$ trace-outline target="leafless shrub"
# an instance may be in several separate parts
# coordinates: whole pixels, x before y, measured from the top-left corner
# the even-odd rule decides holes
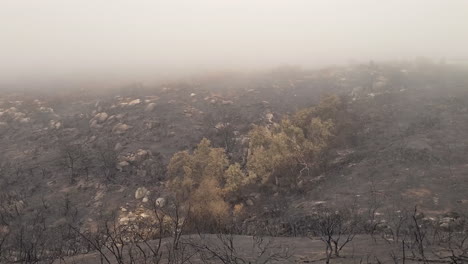
[[[359,221],[358,216],[354,210],[350,209],[333,210],[329,208],[319,208],[316,215],[312,220],[311,230],[309,230],[309,238],[313,239],[317,236],[325,245],[326,263],[329,263],[334,254],[335,257],[340,257],[340,253],[345,246],[354,239],[355,236],[358,232],[358,227]]]

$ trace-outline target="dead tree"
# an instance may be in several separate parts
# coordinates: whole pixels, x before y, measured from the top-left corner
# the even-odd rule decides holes
[[[274,262],[279,263],[284,263],[291,257],[290,248],[280,244],[275,244],[275,239],[271,237],[267,238],[262,236],[256,236],[245,238],[247,239],[251,239],[248,244],[244,241],[238,241],[241,239],[232,233],[219,233],[215,235],[207,235],[199,234],[198,239],[193,241],[191,245],[195,248],[203,263],[212,263],[215,261],[226,264],[245,264],[249,263],[262,264],[270,263]],[[247,244],[247,248],[243,247]]]
[[[353,240],[358,231],[358,222],[357,215],[351,210],[346,210],[344,209],[335,211],[328,208],[320,208],[312,221],[311,229],[308,237],[312,239],[316,236],[325,244],[326,263],[329,263],[334,254],[335,257],[340,257],[340,253],[345,246]]]
[[[69,171],[70,183],[74,183],[76,178],[82,170],[88,174],[88,168],[90,161],[88,157],[89,156],[84,147],[80,144],[76,144],[62,143],[60,147],[59,153],[61,157],[60,158],[60,164],[66,168]]]

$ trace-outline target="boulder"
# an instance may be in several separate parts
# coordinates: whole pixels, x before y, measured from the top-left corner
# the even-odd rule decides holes
[[[150,156],[150,152],[146,150],[140,149],[138,149],[135,154],[135,161],[137,162],[141,162],[145,160]]]
[[[103,125],[99,125],[97,120],[92,119],[90,123],[90,128],[95,128],[95,129],[103,127],[101,126]]]
[[[138,200],[143,198],[149,195],[150,193],[151,192],[144,187],[141,187],[137,189],[135,193],[135,198],[138,199]]]
[[[140,99],[136,99],[131,101],[127,104],[130,106],[132,106],[137,105],[141,103],[141,100]]]
[[[107,113],[103,112],[96,114],[94,118],[99,123],[105,122],[108,119],[109,115]]]
[[[22,124],[26,124],[30,122],[30,118],[20,118],[19,117],[18,122]]]
[[[119,220],[119,224],[122,225],[126,225],[128,224],[130,220],[129,217],[121,217]]]
[[[43,113],[54,113],[54,110],[52,108],[48,107],[43,107],[43,106],[39,108],[39,111]]]
[[[271,113],[267,113],[265,116],[266,120],[270,123],[273,123],[272,118],[273,120],[274,115]]]
[[[124,168],[130,165],[129,162],[125,161],[122,161],[118,163],[117,166],[116,166],[119,171],[123,171]]]
[[[118,152],[119,152],[123,149],[123,145],[119,142],[115,144],[117,145],[114,146],[114,150]]]
[[[216,124],[215,127],[217,130],[220,130],[225,128],[229,126],[229,123],[224,123],[220,122]]]
[[[162,197],[160,197],[156,199],[155,204],[158,207],[164,207],[166,204],[166,199]]]
[[[54,120],[50,120],[49,125],[50,128],[55,129],[60,129],[62,126],[61,122],[59,121]]]
[[[115,134],[123,134],[132,127],[126,124],[120,123],[119,123],[117,124],[113,127],[112,132]]]
[[[147,112],[151,112],[155,109],[156,105],[156,103],[150,103],[146,106],[145,111]]]

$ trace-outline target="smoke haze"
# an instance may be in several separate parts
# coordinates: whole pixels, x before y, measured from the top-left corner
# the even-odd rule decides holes
[[[256,0],[252,1],[204,0],[138,1],[108,0],[44,0],[38,1],[16,0],[1,0],[0,6],[0,78],[2,82],[39,79],[64,79],[77,77],[96,78],[103,76],[132,80],[144,80],[172,74],[235,69],[253,69],[288,64],[314,66],[351,61],[411,59],[419,55],[434,58],[466,58],[468,54],[468,1],[456,0],[396,0],[388,1],[366,0]]]

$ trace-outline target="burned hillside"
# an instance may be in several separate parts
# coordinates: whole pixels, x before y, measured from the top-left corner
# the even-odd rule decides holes
[[[323,235],[312,225],[319,214],[334,209],[353,218],[353,236],[359,234],[357,243],[370,244],[368,235],[388,232],[396,211],[404,212],[414,222],[422,221],[438,228],[448,227],[465,231],[467,175],[468,127],[468,70],[460,66],[415,61],[330,67],[320,70],[308,70],[292,67],[283,67],[268,72],[219,74],[150,86],[137,84],[118,89],[92,90],[35,91],[21,92],[5,91],[0,97],[0,142],[2,146],[0,174],[0,262],[37,263],[98,251],[99,245],[90,243],[90,238],[101,231],[104,223],[113,222],[115,226],[106,229],[108,238],[114,235],[144,234],[135,244],[174,236],[171,227],[183,236],[200,233],[302,237]],[[174,223],[174,214],[162,208],[170,208],[182,211]],[[192,219],[182,227],[178,226],[181,219]],[[193,241],[190,249],[201,254]],[[465,251],[456,256],[466,260]],[[416,260],[430,256],[413,256]]]

